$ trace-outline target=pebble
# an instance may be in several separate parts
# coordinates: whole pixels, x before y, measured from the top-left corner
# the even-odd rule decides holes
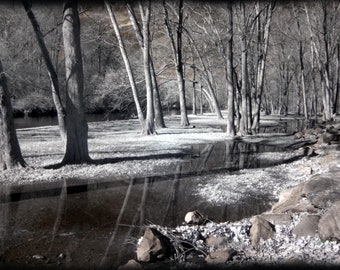
[[[32,258],[38,260],[42,260],[46,259],[46,257],[42,255],[38,254],[36,254],[32,256]]]

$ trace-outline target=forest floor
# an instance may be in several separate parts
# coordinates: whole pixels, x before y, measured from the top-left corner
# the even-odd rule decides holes
[[[134,176],[139,177],[166,174],[168,169],[173,172],[173,164],[177,164],[182,156],[188,153],[192,145],[215,143],[230,140],[225,133],[226,119],[217,120],[214,115],[208,113],[201,116],[189,115],[191,126],[183,128],[179,126],[180,120],[178,116],[170,116],[165,118],[167,128],[156,129],[158,134],[149,136],[141,134],[138,119],[95,122],[89,122],[89,137],[88,141],[90,157],[94,160],[94,164],[69,165],[56,169],[47,169],[60,163],[63,157],[64,147],[59,135],[57,126],[49,126],[21,129],[17,130],[21,151],[28,166],[27,168],[0,172],[0,184],[16,185],[41,182],[46,183],[68,178],[86,179],[90,178],[101,179],[113,176],[128,178]],[[288,146],[295,143],[293,137],[283,133],[286,123],[282,120],[295,121],[296,117],[282,119],[278,116],[266,116],[261,121],[261,125],[267,128],[276,130],[276,134],[266,133],[242,137],[243,142],[257,142],[266,141],[266,144]]]
[[[121,179],[136,177],[173,174],[176,166],[182,162],[182,157],[189,153],[192,145],[206,144],[226,141],[230,140],[223,131],[226,124],[226,120],[217,120],[209,113],[202,116],[196,116],[190,115],[190,126],[185,128],[179,126],[179,116],[173,116],[165,117],[167,128],[157,129],[157,135],[149,136],[141,135],[138,120],[126,120],[95,122],[89,124],[89,153],[95,164],[68,165],[55,169],[49,168],[61,162],[63,155],[63,145],[60,139],[57,126],[20,129],[17,133],[24,158],[28,165],[28,168],[1,172],[0,177],[1,187],[18,186],[30,184],[41,184],[59,182],[68,178],[73,178],[79,180],[94,179],[99,182],[108,178]],[[313,175],[328,172],[329,168],[322,160],[321,156],[305,157],[296,160],[293,158],[301,154],[300,144],[304,146],[304,141],[295,141],[292,134],[294,129],[287,128],[284,121],[297,121],[294,117],[282,119],[278,116],[263,117],[262,124],[275,133],[261,133],[256,135],[237,138],[245,142],[254,142],[283,147],[293,147],[291,151],[273,154],[263,153],[265,159],[272,159],[294,160],[290,162],[265,168],[241,170],[242,177],[225,176],[221,173],[209,180],[206,185],[202,185],[198,187],[197,195],[204,197],[210,203],[217,203],[234,198],[230,190],[230,184],[234,183],[233,189],[246,193],[249,186],[255,188],[255,192],[260,192],[265,188],[275,199],[283,191],[307,180]],[[323,245],[313,238],[300,240],[294,239],[278,241],[278,245],[265,248],[256,263],[268,263],[265,258],[272,260],[281,259],[288,250],[292,253],[310,250],[310,256],[303,257],[306,263],[313,263],[318,257],[327,262],[340,264],[340,244],[331,242]],[[338,148],[333,154],[339,155]],[[224,227],[222,222],[219,227]],[[339,161],[336,167],[340,167]]]

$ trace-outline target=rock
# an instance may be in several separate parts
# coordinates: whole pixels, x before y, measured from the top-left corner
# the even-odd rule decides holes
[[[319,148],[315,148],[316,153],[323,156],[338,156],[340,155],[339,153],[340,139],[339,142],[334,141],[333,140],[331,144],[327,145],[324,144],[322,147],[320,145]]]
[[[332,133],[328,132],[326,132],[322,133],[320,136],[319,134],[319,138],[318,143],[322,144],[323,143],[328,144],[333,140],[334,140],[336,136]]]
[[[328,127],[326,130],[329,134],[330,133],[336,135],[340,134],[340,130],[337,128],[333,126]]]
[[[288,214],[263,214],[259,216],[263,218],[266,220],[271,223],[275,225],[285,225],[290,224],[292,220],[292,216]]]
[[[66,257],[66,255],[62,253],[60,253],[57,258],[60,259],[65,259]]]
[[[323,209],[327,208],[335,202],[340,200],[340,170],[336,172],[326,173],[319,175],[312,176],[310,180],[304,183],[301,192],[311,203],[313,205],[317,208],[323,208]]]
[[[304,135],[315,135],[315,132],[317,132],[313,129],[306,129],[303,131]]]
[[[137,260],[144,262],[150,262],[160,260],[169,257],[171,253],[172,247],[168,238],[160,233],[160,232],[153,228],[148,228],[145,232],[143,237],[137,249]]]
[[[195,211],[188,212],[185,216],[185,218],[184,219],[187,224],[201,225],[202,224],[206,221],[206,219],[199,211],[195,210]]]
[[[297,235],[297,237],[304,237],[311,236],[313,237],[317,233],[319,220],[320,220],[320,216],[316,215],[307,215],[298,223],[292,231],[293,234]]]
[[[213,236],[211,236],[206,239],[206,244],[208,247],[212,247],[217,249],[221,248],[228,243],[228,239],[226,237],[218,236],[219,237]]]
[[[303,183],[295,187],[281,193],[279,197],[279,202],[278,202],[272,206],[272,212],[276,214],[280,214],[285,213],[289,211],[294,212],[306,212],[315,213],[319,210],[313,206],[310,202],[304,195],[302,192],[303,187]]]
[[[303,138],[303,133],[301,132],[297,132],[295,133],[294,134],[294,138],[295,140]]]
[[[315,130],[315,134],[318,135],[323,133],[324,131],[324,129],[320,127],[317,127]]]
[[[322,241],[331,240],[335,240],[340,241],[340,201],[337,202],[332,205],[321,218],[318,225],[318,232],[319,236]]]
[[[304,130],[303,133],[303,137],[304,139],[315,140],[318,138],[317,134],[318,134],[316,130],[312,129],[306,129],[308,130]]]
[[[38,254],[36,254],[32,256],[33,259],[40,260],[44,260],[47,258],[45,256]]]
[[[304,183],[302,183],[293,188],[286,191],[280,194],[279,202],[273,205],[272,208],[273,213],[284,213],[288,211],[297,212],[302,212],[317,213],[319,208],[325,209],[327,208],[336,201],[340,200],[340,170],[327,173],[323,173],[322,175],[316,175],[312,176],[309,180]]]
[[[132,259],[133,260],[130,260],[125,264],[121,266],[118,267],[118,270],[141,270],[143,269],[141,265],[141,264],[136,261]]]
[[[214,251],[210,253],[205,259],[208,264],[214,264],[212,265],[220,264],[224,264],[228,261],[232,259],[237,253],[234,249],[230,248],[227,249]]]
[[[259,216],[254,216],[251,220],[252,225],[250,229],[250,236],[253,246],[258,246],[260,239],[266,240],[270,238],[274,235],[275,229],[274,225],[263,218]]]

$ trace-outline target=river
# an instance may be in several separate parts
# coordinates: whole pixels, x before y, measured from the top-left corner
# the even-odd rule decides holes
[[[62,267],[95,268],[99,265],[107,267],[115,267],[136,256],[134,251],[138,239],[148,224],[157,224],[167,226],[176,226],[182,224],[186,211],[198,210],[216,222],[233,221],[260,213],[269,209],[274,199],[266,190],[252,193],[239,189],[237,201],[226,200],[218,204],[210,202],[197,193],[198,187],[221,175],[238,175],[241,169],[261,169],[290,161],[301,156],[279,156],[288,150],[281,147],[255,143],[246,143],[234,140],[218,143],[193,145],[189,153],[183,155],[181,164],[175,168],[172,174],[126,179],[90,179],[84,180],[70,179],[48,184],[23,185],[19,187],[10,186],[1,189],[1,221],[0,225],[2,240],[0,266],[12,266],[16,267],[29,266],[44,267],[51,266]],[[55,118],[44,117],[35,119],[16,119],[17,128],[56,124]],[[106,120],[97,115],[88,121]],[[278,158],[262,158],[264,153]]]

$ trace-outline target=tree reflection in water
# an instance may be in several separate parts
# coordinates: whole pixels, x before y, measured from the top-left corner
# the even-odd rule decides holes
[[[126,179],[65,179],[59,183],[1,188],[1,232],[1,255],[4,266],[10,265],[12,261],[18,264],[43,265],[47,262],[32,259],[33,254],[41,254],[48,259],[49,264],[56,265],[62,263],[67,266],[88,267],[101,265],[106,266],[116,266],[133,257],[137,240],[143,233],[145,226],[152,223],[167,226],[180,226],[187,211],[197,210],[214,221],[234,221],[269,209],[270,199],[264,191],[260,194],[243,193],[239,190],[238,202],[231,204],[227,202],[218,205],[206,201],[195,193],[199,184],[214,178],[218,174],[235,174],[241,169],[266,167],[288,161],[283,154],[281,159],[274,160],[261,158],[262,154],[282,153],[283,149],[267,145],[246,143],[239,140],[229,140],[212,144],[193,145],[186,156],[179,158],[173,174]],[[65,254],[65,259],[58,258],[57,254]]]

